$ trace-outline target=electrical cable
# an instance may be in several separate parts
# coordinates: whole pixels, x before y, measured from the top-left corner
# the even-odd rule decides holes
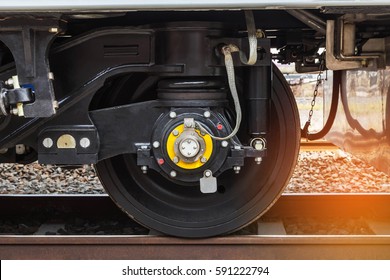
[[[201,132],[209,135],[212,139],[221,141],[228,140],[235,136],[239,130],[242,118],[242,113],[237,90],[236,86],[235,77],[234,66],[232,54],[234,52],[239,52],[241,63],[248,65],[254,65],[257,60],[257,40],[255,24],[253,13],[252,11],[245,11],[245,15],[247,27],[249,44],[249,58],[247,58],[245,53],[240,50],[237,46],[232,44],[226,45],[222,48],[222,52],[224,55],[225,64],[228,80],[229,87],[233,100],[236,113],[236,122],[235,126],[233,130],[228,136],[224,137],[218,137],[210,134],[199,122],[195,122],[197,127]]]

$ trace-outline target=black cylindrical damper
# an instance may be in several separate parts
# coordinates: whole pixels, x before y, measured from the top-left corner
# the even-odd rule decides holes
[[[270,102],[272,83],[272,70],[271,66],[255,66],[249,67],[247,82],[246,94],[247,106],[247,110],[248,124],[249,134],[254,137],[266,134],[269,130],[269,124]]]

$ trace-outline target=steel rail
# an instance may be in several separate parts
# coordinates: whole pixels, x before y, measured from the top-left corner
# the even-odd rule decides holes
[[[268,260],[275,259],[283,260],[296,259],[390,259],[390,236],[384,236],[244,236],[221,237],[206,239],[181,239],[170,237],[146,236],[50,236],[32,237],[28,236],[0,236],[0,259],[7,259],[135,259],[264,259]]]
[[[134,0],[94,0],[89,2],[72,0],[59,0],[23,1],[22,0],[9,2],[5,1],[0,3],[0,11],[15,12],[19,11],[28,12],[34,11],[51,12],[74,12],[79,11],[83,12],[90,11],[130,11],[153,10],[197,10],[220,9],[224,10],[231,9],[259,9],[263,8],[270,9],[301,8],[310,9],[312,8],[348,6],[388,6],[388,1],[384,0],[374,0],[369,2],[354,0],[330,1],[310,0],[270,0],[266,1],[250,0],[237,1],[233,0],[216,0],[212,1],[204,0],[193,1],[173,0],[160,1],[158,0],[138,1]]]
[[[324,151],[337,150],[340,148],[328,141],[323,140],[307,141],[304,139],[302,139],[300,145],[300,150],[303,151]]]
[[[130,235],[110,236],[42,236],[23,235],[23,236],[0,235],[0,259],[281,259],[390,259],[390,235],[273,235],[228,236],[204,239],[183,239],[161,236]],[[376,217],[390,222],[390,194],[284,194],[265,216],[267,218],[279,217],[338,217],[342,216],[349,217]],[[51,195],[2,195],[0,199],[0,217],[23,215],[28,210],[47,207],[68,213],[80,215],[115,215],[120,214],[107,195],[74,196],[70,195],[55,196]]]

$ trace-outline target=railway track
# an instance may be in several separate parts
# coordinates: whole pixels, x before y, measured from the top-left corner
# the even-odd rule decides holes
[[[307,141],[306,139],[302,138],[300,145],[300,150],[303,151],[330,151],[339,149],[337,146],[328,141],[324,140]]]
[[[65,218],[73,215],[84,218],[92,217],[101,219],[112,216],[120,219],[121,214],[107,196],[41,196],[0,196],[0,209],[3,222],[42,211],[54,215],[44,218],[45,222],[38,228],[38,234],[18,235],[1,232],[0,239],[0,259],[7,259],[390,259],[390,194],[384,194],[322,194],[308,195],[285,194],[279,200],[261,220],[250,226],[258,231],[249,235],[234,235],[204,239],[184,239],[162,236],[156,233],[133,235],[42,235],[39,230],[63,223]],[[347,221],[357,219],[364,222],[369,229],[369,233],[336,235],[332,234],[296,234],[289,232],[285,222],[298,217],[310,223],[316,222],[325,224],[336,220]]]

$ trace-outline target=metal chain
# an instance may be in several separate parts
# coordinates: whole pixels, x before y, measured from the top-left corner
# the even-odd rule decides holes
[[[314,112],[314,107],[316,103],[316,98],[318,94],[318,89],[322,82],[322,75],[325,68],[325,63],[324,54],[322,54],[320,58],[320,61],[319,72],[317,76],[316,83],[313,94],[313,98],[311,102],[311,108],[309,112],[308,119],[303,129],[303,136],[306,137],[307,137],[308,131],[309,125],[310,127],[312,117]]]

